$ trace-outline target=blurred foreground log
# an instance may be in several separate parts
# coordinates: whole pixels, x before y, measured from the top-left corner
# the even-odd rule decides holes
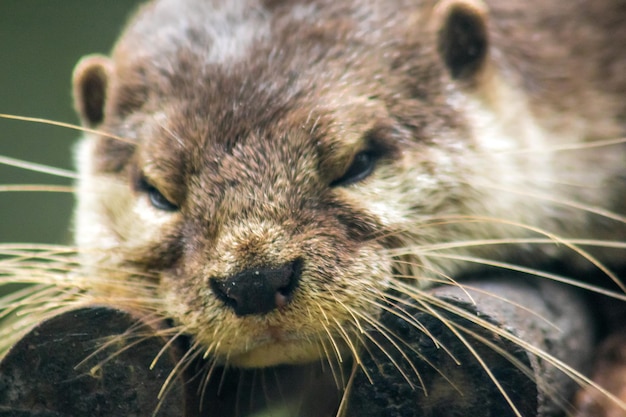
[[[348,417],[367,416],[429,417],[454,416],[507,417],[516,415],[512,403],[523,417],[545,417],[562,416],[577,387],[570,378],[547,361],[476,322],[476,318],[520,339],[579,370],[589,363],[594,339],[594,328],[587,307],[570,288],[545,282],[528,284],[521,281],[501,279],[464,284],[464,290],[453,286],[434,289],[430,294],[470,315],[461,316],[444,308],[435,308],[425,311],[415,308],[407,309],[414,322],[420,324],[424,329],[406,325],[406,319],[399,317],[396,311],[386,312],[381,320],[386,327],[396,330],[398,337],[394,340],[378,336],[380,347],[364,362],[370,377],[361,372],[355,379]],[[394,346],[405,346],[401,355]],[[389,352],[397,366],[388,356]]]
[[[150,364],[165,345],[165,340],[158,337],[149,337],[141,341],[134,337],[117,337],[139,323],[129,313],[104,307],[91,307],[61,314],[41,324],[14,346],[0,364],[0,417],[77,417],[150,416],[145,410],[155,410],[159,403],[158,396],[160,390],[175,365],[180,354],[175,347],[166,350],[154,368],[150,370]],[[183,416],[185,401],[182,380],[171,382],[172,389],[161,406],[158,416]],[[155,329],[145,324],[134,328],[133,334],[144,336],[154,335]]]
[[[549,417],[563,415],[576,389],[570,378],[546,361],[504,336],[513,335],[579,369],[590,360],[594,332],[589,310],[568,288],[542,283],[531,285],[514,280],[493,280],[466,284],[476,289],[468,291],[453,287],[438,288],[429,292],[431,309],[410,300],[408,307],[394,307],[380,318],[384,332],[370,330],[371,342],[365,347],[362,363],[353,380],[346,413],[348,417],[472,416],[499,417],[515,416],[511,402],[524,417]],[[273,396],[272,391],[280,391],[274,404],[307,394],[304,409],[296,415],[333,416],[341,394],[336,392],[328,367],[308,371],[309,379],[306,384],[299,381],[303,367],[283,367],[272,369],[269,380],[283,380],[287,382],[257,384],[255,371],[217,371],[205,387],[198,372],[207,363],[197,363],[171,381],[167,395],[158,400],[162,386],[185,352],[182,346],[169,346],[166,339],[155,335],[157,330],[127,312],[95,306],[61,314],[41,324],[15,345],[0,364],[0,417],[136,416],[201,417],[259,416],[264,407],[252,405],[247,412],[238,405],[240,391],[257,389],[260,393],[247,399],[247,403],[262,402]],[[115,337],[126,332],[133,327],[132,334],[151,337]],[[294,412],[282,410],[273,416],[289,416]],[[160,358],[151,370],[150,365],[160,353]]]

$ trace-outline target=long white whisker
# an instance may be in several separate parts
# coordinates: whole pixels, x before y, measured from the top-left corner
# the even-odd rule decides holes
[[[511,399],[509,395],[483,359],[469,342],[465,338],[464,336],[460,334],[453,322],[442,317],[437,311],[430,307],[427,303],[420,299],[416,301],[423,305],[425,309],[429,311],[433,316],[437,318],[458,338],[480,365],[482,369],[486,372],[489,378],[494,384],[517,417],[523,417],[516,406]]]
[[[0,155],[0,164],[11,166],[18,168],[50,175],[73,179],[78,179],[78,176],[75,172],[59,168],[56,168],[45,165],[22,160],[5,156]]]
[[[42,118],[16,115],[0,113],[0,118],[42,124],[61,127],[86,133],[94,134],[117,140],[125,143],[134,144],[134,142],[128,139],[102,131],[81,126],[69,123],[63,122]]]
[[[450,259],[484,265],[497,267],[513,271],[525,273],[529,275],[546,278],[554,281],[559,282],[583,289],[619,300],[626,301],[626,295],[612,291],[596,286],[555,274],[550,273],[539,270],[505,262],[501,262],[489,259],[469,256],[444,254],[429,254],[428,256]]]

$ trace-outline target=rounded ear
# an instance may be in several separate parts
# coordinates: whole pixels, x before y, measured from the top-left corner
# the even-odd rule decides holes
[[[113,70],[113,65],[111,59],[107,57],[99,55],[89,55],[81,59],[76,66],[73,73],[73,95],[75,108],[83,124],[89,127],[94,127],[100,124],[104,118],[104,111],[107,94],[107,89]]]
[[[477,75],[482,70],[487,59],[489,43],[487,21],[487,7],[478,0],[443,0],[437,7],[435,11],[435,21],[437,25],[437,45],[438,51],[449,72],[453,78],[463,80],[475,80]]]

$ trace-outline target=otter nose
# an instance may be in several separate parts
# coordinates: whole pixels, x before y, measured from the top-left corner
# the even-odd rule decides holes
[[[217,298],[234,311],[236,315],[243,316],[255,314],[260,315],[267,313],[275,309],[286,306],[291,300],[300,278],[302,265],[302,261],[299,259],[276,268],[254,268],[245,270],[225,279],[210,278],[210,285]]]

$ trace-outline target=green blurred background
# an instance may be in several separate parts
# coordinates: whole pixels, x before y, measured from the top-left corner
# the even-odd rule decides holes
[[[47,118],[64,122],[77,123],[71,101],[71,79],[72,69],[81,56],[92,53],[108,53],[131,12],[135,9],[139,1],[51,0],[0,0],[0,113]],[[0,243],[18,242],[39,243],[69,243],[71,239],[70,219],[74,196],[68,193],[0,192]],[[16,158],[67,169],[73,169],[72,147],[78,137],[78,132],[62,128],[0,119],[0,155]],[[72,184],[68,180],[8,167],[0,164],[0,186],[7,184]]]

